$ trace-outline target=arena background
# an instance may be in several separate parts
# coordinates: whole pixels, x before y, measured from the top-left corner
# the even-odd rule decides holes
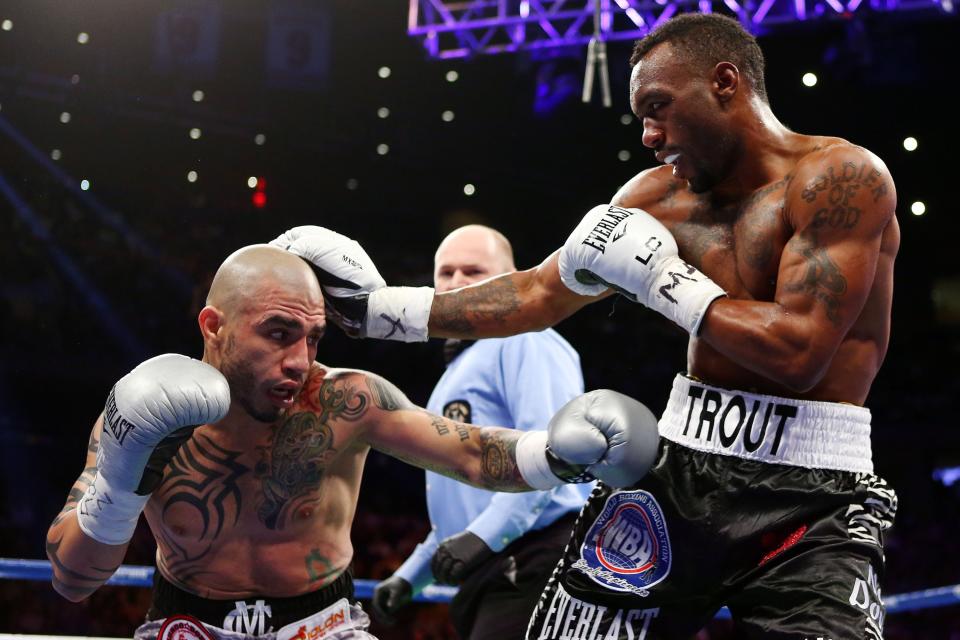
[[[3,365],[0,371],[0,557],[43,558],[44,533],[82,467],[86,439],[111,384],[143,358],[169,350],[198,356],[202,349],[195,318],[213,270],[230,251],[300,224],[322,224],[361,240],[390,284],[429,284],[435,245],[453,227],[476,220],[498,227],[513,240],[519,267],[530,267],[560,245],[586,208],[607,200],[626,179],[655,162],[627,105],[629,41],[609,42],[613,107],[580,102],[585,46],[446,60],[432,59],[407,29],[408,5],[402,2],[158,1],[1,0],[0,10],[0,268]],[[888,358],[870,394],[876,467],[900,492],[900,512],[888,545],[887,594],[960,583],[960,492],[949,470],[960,465],[958,228],[955,194],[958,107],[947,92],[955,81],[959,29],[950,4],[931,3],[912,10],[881,11],[865,6],[843,15],[761,29],[772,106],[783,122],[798,132],[841,136],[873,150],[886,161],[897,183],[903,243],[897,264],[893,332]],[[622,300],[596,304],[558,327],[581,353],[587,388],[609,387],[632,395],[661,412],[673,374],[684,367],[686,337],[660,317]],[[421,472],[375,453],[368,462],[354,533],[357,577],[386,578],[427,531]],[[0,580],[0,632],[129,636],[146,609],[147,589],[106,587],[82,604],[69,604],[44,583]],[[351,341],[334,328],[319,349],[322,363],[371,369],[396,383],[422,405],[443,368],[439,346]],[[887,638],[960,638],[960,605],[889,616]],[[376,629],[383,638],[453,638],[442,605],[416,605],[391,629]],[[153,543],[142,522],[126,563],[151,564]],[[720,621],[701,637],[731,637]],[[807,71],[819,77],[813,88],[800,82]],[[914,152],[903,148],[908,135],[918,140]],[[926,204],[923,216],[910,210],[918,200]]]

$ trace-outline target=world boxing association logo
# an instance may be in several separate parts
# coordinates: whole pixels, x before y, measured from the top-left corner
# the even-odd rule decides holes
[[[588,530],[580,549],[580,557],[571,568],[580,571],[602,586],[612,590],[646,596],[649,588],[665,579],[671,570],[672,552],[666,522],[660,505],[650,493],[640,490],[616,492],[609,496],[602,510]]]

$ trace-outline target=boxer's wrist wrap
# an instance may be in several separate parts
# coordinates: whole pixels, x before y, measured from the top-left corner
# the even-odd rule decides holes
[[[140,515],[149,499],[149,495],[141,496],[131,492],[113,488],[108,480],[99,473],[77,505],[76,512],[80,529],[90,538],[107,545],[125,545],[132,537]]]
[[[694,336],[698,335],[701,323],[708,308],[716,298],[726,296],[725,291],[701,272],[678,257],[673,256],[663,260],[653,284],[649,301],[639,300],[649,307],[665,316]]]
[[[564,482],[552,472],[546,453],[547,449],[548,435],[546,431],[530,431],[524,433],[517,442],[516,451],[516,459],[518,470],[526,483],[533,489],[546,490],[560,485]]]
[[[434,289],[430,287],[384,287],[374,291],[369,295],[365,328],[366,337],[395,340],[407,342],[425,342],[428,338],[428,323],[434,295]]]
[[[518,469],[525,482],[534,489],[547,490],[565,483],[576,483],[589,482],[595,479],[586,469],[586,465],[576,465],[565,462],[550,450],[548,443],[548,435],[546,431],[525,432],[517,442],[516,453],[516,460]]]

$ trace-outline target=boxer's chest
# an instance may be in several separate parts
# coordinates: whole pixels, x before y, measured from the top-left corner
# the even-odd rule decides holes
[[[292,414],[258,433],[245,438],[225,438],[212,427],[199,428],[167,466],[162,484],[155,492],[149,507],[151,526],[162,531],[172,545],[208,548],[238,538],[278,539],[298,535],[315,520],[325,518],[325,509],[341,507],[328,504],[330,495],[342,495],[342,490],[330,492],[327,485],[340,483],[356,474],[352,471],[345,472],[344,467],[358,464],[353,454],[342,456],[341,451],[350,445],[315,413],[309,411]]]
[[[719,206],[691,194],[682,199],[664,222],[675,236],[682,257],[720,284],[733,297],[739,299],[772,300],[776,289],[776,278],[782,251],[792,232],[786,222],[784,214],[785,192],[789,177],[760,189],[737,203]]]

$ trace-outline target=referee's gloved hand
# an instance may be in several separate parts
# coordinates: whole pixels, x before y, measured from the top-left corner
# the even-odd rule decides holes
[[[481,564],[495,554],[480,537],[468,531],[464,531],[447,538],[440,543],[431,563],[431,570],[436,581],[441,584],[459,585]]]
[[[383,624],[390,625],[395,623],[394,614],[412,600],[412,585],[405,578],[394,575],[376,585],[371,600],[372,610],[376,619]]]

